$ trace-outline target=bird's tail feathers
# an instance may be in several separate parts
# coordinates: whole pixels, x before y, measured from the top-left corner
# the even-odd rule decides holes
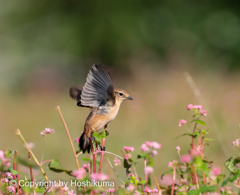
[[[80,149],[84,154],[87,151],[89,154],[91,149],[91,144],[89,138],[90,137],[91,137],[91,141],[95,140],[95,139],[92,135],[91,129],[90,131],[86,126],[84,130],[84,131],[81,136],[79,140],[79,145]]]

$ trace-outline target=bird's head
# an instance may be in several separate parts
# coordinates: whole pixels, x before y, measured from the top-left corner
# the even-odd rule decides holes
[[[114,92],[116,101],[120,103],[127,99],[132,100],[134,99],[124,90],[122,89],[114,89]]]

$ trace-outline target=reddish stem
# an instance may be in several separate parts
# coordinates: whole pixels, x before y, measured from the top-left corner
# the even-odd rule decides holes
[[[17,177],[17,194],[19,195],[19,173],[18,162],[16,162],[17,172],[18,172]]]
[[[16,172],[17,171],[16,166],[17,150],[16,152],[15,150],[14,155],[14,159],[13,168]],[[14,175],[13,177],[14,181],[16,179],[16,175]],[[16,194],[14,191],[14,195]]]
[[[144,158],[144,166],[146,169],[147,162],[146,158],[145,160]],[[148,181],[147,174],[145,172],[145,181]]]
[[[33,181],[33,177],[32,168],[30,165],[29,169],[30,167],[30,171],[31,181]],[[28,158],[30,162],[31,160],[31,155],[29,151],[28,152]]]
[[[102,165],[103,160],[104,156],[104,151],[101,152],[101,157],[100,162],[99,169],[98,173],[101,173]],[[105,138],[103,138],[102,141],[102,147],[105,147]]]
[[[171,195],[174,195],[174,188],[176,176],[176,167],[177,163],[175,162],[174,161],[174,165],[173,176],[172,187],[171,191]]]

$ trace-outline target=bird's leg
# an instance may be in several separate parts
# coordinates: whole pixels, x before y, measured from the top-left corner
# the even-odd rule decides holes
[[[99,144],[99,147],[101,148],[101,151],[105,151],[106,148],[105,148],[103,141],[102,141],[102,145],[101,144]],[[106,131],[106,134],[109,134],[107,130],[107,126],[108,124],[107,124],[104,126],[104,129]],[[105,143],[105,138],[103,138]],[[103,145],[103,146],[102,146]]]

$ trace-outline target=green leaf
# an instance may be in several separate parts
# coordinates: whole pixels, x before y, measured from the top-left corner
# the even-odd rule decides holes
[[[216,192],[217,190],[217,186],[216,185],[210,186],[203,185],[199,186],[199,189],[200,193],[211,192]]]
[[[90,158],[82,158],[83,161],[90,161]]]
[[[225,175],[223,174],[221,174],[217,176],[217,183],[219,184],[225,177]]]
[[[231,156],[225,163],[226,168],[227,167],[230,172],[234,174],[235,173],[237,173],[236,164],[240,163],[240,157],[237,157],[235,155]]]
[[[225,186],[230,180],[229,176],[227,179],[223,181],[221,187]]]
[[[138,182],[138,185],[146,184],[148,182],[144,180],[140,180],[142,181]]]
[[[62,173],[60,172],[64,172],[71,176],[71,172],[73,171],[69,171],[62,168],[58,160],[59,159],[54,159],[49,163],[48,167],[49,169],[55,172]]]
[[[9,150],[6,150],[5,153],[5,157],[8,158],[13,155],[13,151]]]
[[[137,157],[137,159],[144,158],[146,158],[147,155],[146,154],[144,155],[138,154]]]
[[[204,121],[198,120],[194,120],[194,122],[195,122],[202,125],[206,126],[206,123]]]
[[[149,166],[154,167],[154,163],[153,158],[148,158],[147,162],[147,166]]]
[[[104,131],[99,134],[99,138],[102,139],[106,137],[106,132]]]
[[[168,173],[173,173],[173,169],[170,170],[165,172],[161,175],[161,179],[163,179],[163,176]]]
[[[100,161],[96,161],[96,164],[100,165]]]
[[[22,159],[18,157],[17,156],[16,160],[18,163],[27,167],[31,167],[35,169],[39,169],[38,165],[37,165],[31,161]]]
[[[187,136],[196,137],[199,135],[199,132],[194,132],[196,133],[185,133],[176,137],[176,139],[182,136],[189,135]]]

